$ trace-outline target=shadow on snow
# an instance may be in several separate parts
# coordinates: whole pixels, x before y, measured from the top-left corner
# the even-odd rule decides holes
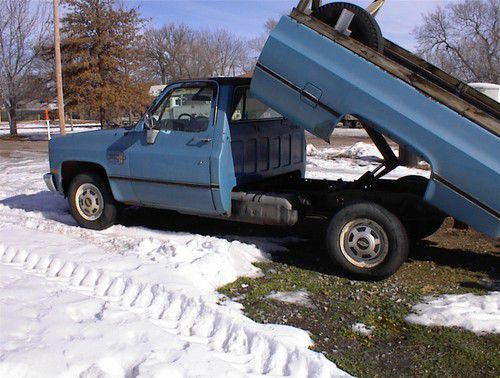
[[[212,236],[231,235],[238,237],[283,238],[283,244],[288,244],[289,252],[277,252],[272,254],[273,260],[297,267],[322,273],[343,276],[342,271],[330,264],[324,244],[324,234],[326,227],[326,222],[310,222],[289,228],[285,227],[255,225],[179,214],[171,211],[133,207],[128,207],[121,212],[118,224],[129,227],[145,227],[160,231],[186,232]],[[413,244],[411,248],[410,259],[414,261],[431,261],[441,266],[445,266],[456,269],[465,269],[475,272],[483,272],[494,278],[498,273],[492,268],[498,264],[498,256],[493,253],[480,253],[456,248],[450,249],[438,247],[434,242],[423,240]],[[46,191],[42,191],[31,195],[21,194],[0,200],[0,204],[13,209],[19,209],[28,212],[37,212],[42,214],[44,218],[70,226],[76,226],[76,222],[71,217],[66,200],[58,194]],[[304,240],[291,243],[286,237],[297,237]]]

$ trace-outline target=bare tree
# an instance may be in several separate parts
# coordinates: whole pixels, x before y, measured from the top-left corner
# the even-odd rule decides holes
[[[467,82],[479,81],[496,83],[500,83],[500,51],[499,47],[500,33],[500,0],[463,0],[456,3],[449,4],[444,7],[439,7],[434,11],[424,16],[423,24],[415,29],[414,33],[418,43],[418,53],[427,59],[450,73]]]
[[[273,18],[269,18],[264,24],[264,29],[263,33],[259,36],[255,38],[250,41],[250,47],[255,60],[260,53],[263,48],[265,43],[266,43],[267,39],[271,33],[277,25],[279,20]]]
[[[151,29],[146,32],[144,37],[145,53],[148,60],[151,64],[153,77],[165,84],[170,81],[182,78],[199,78],[217,75],[222,76],[235,75],[243,73],[248,65],[248,43],[234,35],[230,32],[222,29],[213,31],[207,30],[195,30],[185,25],[169,24],[157,29]]]
[[[39,48],[46,37],[49,24],[49,15],[45,5],[40,2],[28,0],[0,0],[0,100],[7,109],[8,113],[10,133],[13,136],[17,135],[17,124],[16,109],[20,101],[30,95],[29,90],[34,74],[35,64],[40,52]]]
[[[179,25],[171,23],[164,26],[158,29],[151,29],[146,32],[144,36],[145,52],[146,57],[152,64],[152,74],[160,80],[163,85],[170,81],[182,77],[188,69],[187,66],[189,63],[189,52],[193,46],[194,36],[194,31],[184,24]]]
[[[235,36],[230,32],[224,29],[220,29],[213,32],[201,32],[197,40],[200,51],[204,51],[205,65],[211,72],[211,75],[220,76],[235,76],[244,73],[249,63],[248,48],[248,43]]]

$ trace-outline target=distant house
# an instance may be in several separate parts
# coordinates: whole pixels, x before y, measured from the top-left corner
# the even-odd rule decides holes
[[[163,90],[167,85],[152,85],[149,90],[149,94],[153,97],[157,97]]]
[[[498,102],[500,102],[500,85],[496,84],[488,83],[470,83],[469,85],[485,95],[493,99]]]
[[[57,110],[57,101],[55,100],[46,102],[42,100],[33,100],[31,101],[21,101],[18,105],[16,111],[16,116],[18,121],[36,121],[43,120],[45,108],[52,112]],[[8,121],[8,116],[7,109],[3,108],[0,108],[0,121],[4,122]]]

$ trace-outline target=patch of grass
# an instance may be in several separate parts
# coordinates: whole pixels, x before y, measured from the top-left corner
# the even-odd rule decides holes
[[[326,257],[317,253],[322,250],[319,244],[303,243],[292,246],[290,253],[276,255],[275,261],[257,264],[264,274],[257,279],[243,278],[219,290],[243,304],[247,315],[258,322],[292,325],[309,331],[314,342],[312,349],[323,353],[341,368],[358,377],[397,376],[497,377],[500,372],[498,354],[500,350],[500,335],[479,336],[467,331],[455,328],[427,327],[405,323],[404,319],[414,305],[428,295],[467,293],[486,294],[485,283],[497,279],[490,268],[498,263],[495,253],[496,247],[490,240],[471,232],[457,232],[444,229],[429,241],[416,245],[411,258],[396,275],[382,282],[373,283],[352,280],[342,276],[330,266]],[[306,289],[315,308],[309,308],[298,305],[288,304],[265,298],[273,291],[294,291]],[[375,328],[368,338],[351,331],[352,324],[359,322]]]

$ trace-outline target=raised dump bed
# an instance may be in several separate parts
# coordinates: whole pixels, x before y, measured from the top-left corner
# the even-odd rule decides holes
[[[496,238],[500,237],[500,198],[498,189],[500,181],[500,124],[499,120],[500,104],[386,39],[383,51],[378,51],[340,33],[314,16],[320,14],[316,8],[312,14],[305,9],[310,1],[302,1],[290,16],[284,16],[269,38],[259,58],[250,90],[255,96],[313,134],[328,140],[338,122],[348,114],[356,116],[374,136],[385,135],[411,151],[420,155],[432,165],[432,176],[425,194],[426,201],[458,219]]]

